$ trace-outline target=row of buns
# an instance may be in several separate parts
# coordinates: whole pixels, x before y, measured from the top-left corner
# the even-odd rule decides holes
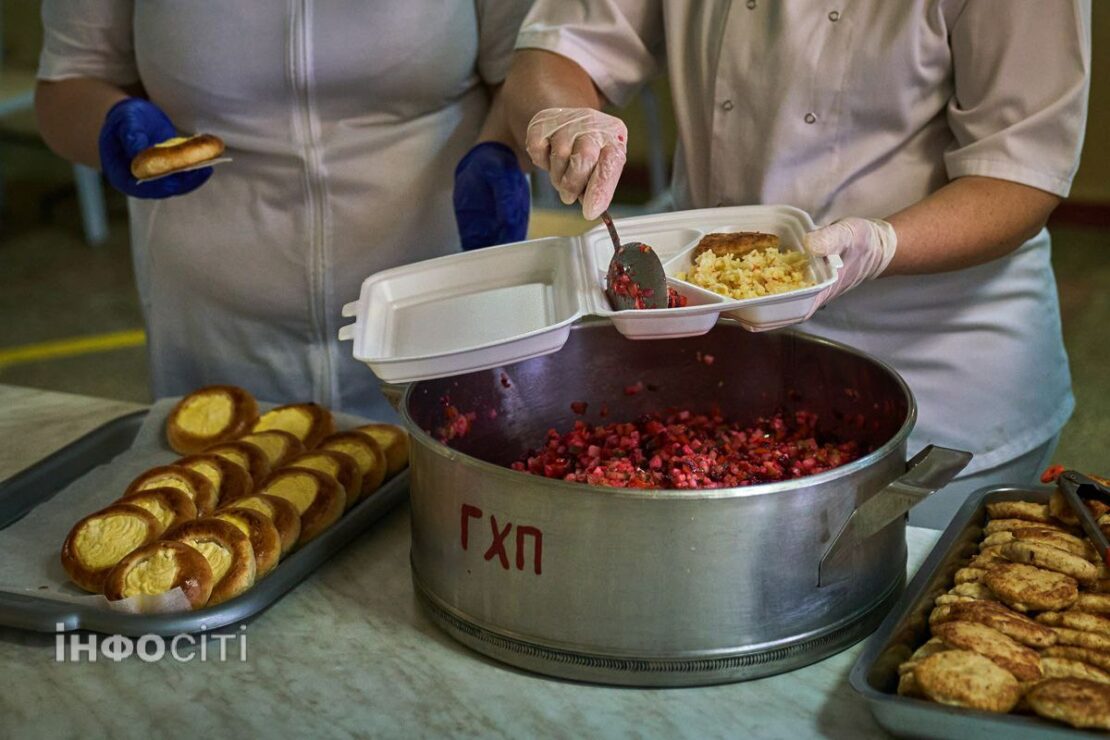
[[[241,594],[273,570],[284,556],[315,538],[408,465],[408,436],[402,428],[388,424],[372,424],[337,432],[331,411],[314,403],[289,404],[261,414],[256,400],[243,388],[221,385],[201,388],[180,400],[168,414],[165,431],[168,445],[183,457],[168,465],[155,466],[136,477],[115,502],[81,519],[72,527],[62,547],[61,562],[72,582],[86,591],[104,594],[109,600],[159,595],[181,587],[192,609],[218,604]]]

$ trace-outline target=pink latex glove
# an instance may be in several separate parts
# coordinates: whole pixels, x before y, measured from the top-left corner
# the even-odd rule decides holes
[[[757,326],[738,320],[747,329],[753,331],[767,331],[794,324],[809,318],[822,306],[838,296],[856,287],[864,281],[878,277],[887,267],[895,254],[897,243],[897,236],[892,225],[884,220],[852,217],[840,220],[805,235],[804,246],[811,254],[822,257],[839,256],[843,264],[837,273],[837,282],[820,292],[816,301],[804,319],[761,324]]]
[[[626,160],[627,128],[620,119],[590,108],[551,108],[537,112],[528,125],[525,144],[533,165],[546,170],[563,203],[569,205],[581,198],[583,217],[593,221],[609,206]]]

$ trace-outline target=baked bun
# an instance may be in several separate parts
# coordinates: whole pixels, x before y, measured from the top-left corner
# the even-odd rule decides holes
[[[714,233],[706,234],[699,242],[693,251],[691,256],[694,261],[706,251],[711,251],[717,256],[732,255],[742,255],[755,250],[769,248],[780,249],[780,239],[777,235],[758,232],[738,232],[736,233]]]
[[[288,500],[268,495],[255,493],[234,502],[229,508],[254,510],[269,518],[276,528],[280,542],[280,557],[285,557],[296,545],[299,539],[301,530],[301,517],[295,506]]]
[[[358,432],[350,431],[333,434],[321,443],[320,449],[338,451],[349,455],[354,458],[362,474],[362,498],[368,496],[378,489],[384,480],[387,472],[387,464],[385,454],[380,445],[371,436]]]
[[[281,542],[279,534],[274,524],[268,516],[253,509],[234,506],[217,511],[214,517],[234,525],[249,538],[256,561],[256,580],[265,576],[278,564],[281,554]]]
[[[137,180],[158,177],[191,167],[219,157],[225,150],[224,142],[218,137],[208,134],[199,134],[188,137],[173,137],[139,152],[131,161],[130,167],[131,173]]]
[[[319,471],[332,477],[343,487],[346,497],[346,508],[350,509],[362,496],[362,475],[359,467],[354,458],[345,453],[334,450],[317,449],[313,451],[306,452],[293,459],[286,465],[286,469],[295,468],[305,468]]]
[[[141,474],[126,489],[124,497],[141,490],[167,487],[179,489],[191,497],[196,507],[199,516],[207,515],[216,508],[217,500],[216,490],[208,479],[203,475],[194,470],[176,465],[166,465],[153,468]]]
[[[194,470],[204,476],[213,486],[216,491],[217,508],[233,500],[249,494],[253,489],[253,482],[248,471],[228,458],[208,453],[203,453],[179,459],[174,464]]]
[[[106,578],[104,593],[109,600],[114,601],[139,595],[158,595],[180,587],[188,600],[192,609],[200,608],[208,602],[213,586],[213,572],[206,558],[194,548],[180,542],[161,540],[149,544],[130,553],[113,568]]]
[[[271,470],[281,467],[290,459],[304,452],[305,448],[301,441],[291,433],[280,429],[274,429],[262,432],[254,432],[241,437],[238,441],[255,445],[264,453],[270,466]]]
[[[301,517],[301,530],[298,547],[310,541],[339,519],[345,509],[345,491],[334,478],[315,470],[291,468],[275,472],[258,492],[285,499],[294,505]]]
[[[362,426],[352,430],[372,437],[378,443],[385,455],[387,464],[387,477],[392,477],[409,465],[409,437],[407,431],[401,427],[393,424],[376,423]]]
[[[335,431],[334,422],[329,410],[314,403],[302,403],[276,407],[262,415],[255,424],[252,431],[259,432],[276,429],[289,432],[299,439],[306,450],[315,448],[323,438]]]
[[[117,502],[137,506],[151,513],[159,522],[158,536],[184,522],[197,518],[198,510],[192,498],[179,488],[161,487],[140,490],[126,495]]]
[[[161,525],[154,515],[142,508],[129,504],[115,504],[87,516],[75,524],[64,541],[61,553],[61,563],[72,581],[81,588],[92,593],[100,593],[109,572],[129,553],[154,541],[161,530]]]
[[[249,431],[258,418],[258,407],[254,398],[242,388],[225,385],[214,385],[199,389],[181,399],[169,413],[166,423],[166,435],[171,448],[182,455],[194,454],[221,442],[228,441]]]
[[[256,563],[249,537],[236,526],[226,521],[213,518],[203,518],[181,525],[168,535],[167,539],[181,542],[194,548],[207,560],[212,569],[213,587],[207,605],[213,606],[228,600],[244,592],[254,584],[256,573]]]
[[[258,446],[238,441],[233,441],[217,445],[206,450],[205,453],[216,455],[232,462],[246,471],[252,482],[252,488],[256,488],[270,473],[270,466],[265,454]]]

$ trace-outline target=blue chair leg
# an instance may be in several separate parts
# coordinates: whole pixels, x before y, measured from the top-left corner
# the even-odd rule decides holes
[[[88,245],[95,246],[102,244],[108,238],[108,222],[103,185],[99,171],[77,163],[74,167],[74,177],[85,236]]]

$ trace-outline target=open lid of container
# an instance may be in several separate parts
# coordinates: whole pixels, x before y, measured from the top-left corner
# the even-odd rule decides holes
[[[339,339],[353,341],[353,354],[385,382],[408,382],[489,369],[555,352],[567,341],[572,323],[591,314],[608,318],[623,335],[634,340],[696,336],[708,332],[723,312],[755,328],[785,325],[805,318],[823,289],[835,282],[839,258],[808,258],[812,285],[788,292],[737,301],[679,280],[677,275],[689,267],[690,254],[704,234],[715,232],[760,231],[779,235],[783,250],[803,251],[802,236],[815,227],[806,213],[787,206],[748,206],[656,214],[617,221],[622,240],[644,242],[658,252],[667,272],[669,285],[687,298],[688,306],[668,309],[612,311],[604,294],[605,273],[613,246],[603,225],[576,237],[550,237],[445,256],[376,273],[363,282],[358,300],[343,306],[343,315],[356,321],[339,329]]]

